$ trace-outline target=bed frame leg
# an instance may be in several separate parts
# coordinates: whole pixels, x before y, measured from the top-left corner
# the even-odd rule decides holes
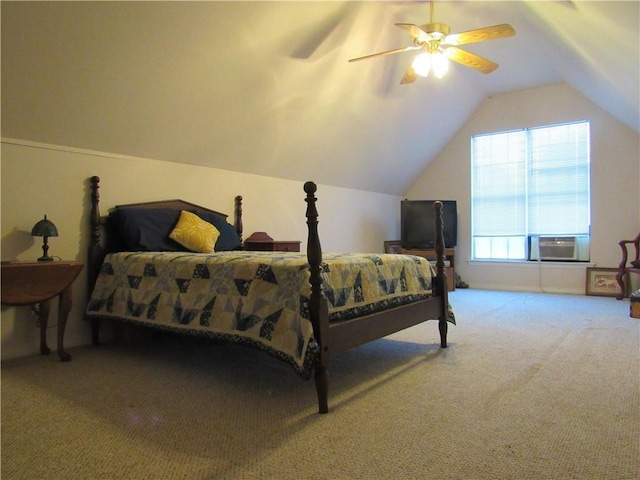
[[[318,366],[315,370],[315,376],[314,378],[317,392],[319,413],[328,413],[328,398],[329,376],[328,370],[324,367]]]
[[[91,319],[91,321],[92,341],[93,345],[98,346],[99,344],[99,334],[100,320],[96,319]]]
[[[446,320],[439,320],[439,328],[441,343],[441,348],[446,348],[448,347],[447,343],[447,339],[448,325]]]

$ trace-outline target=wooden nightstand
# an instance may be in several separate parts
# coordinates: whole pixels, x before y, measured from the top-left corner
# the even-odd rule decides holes
[[[292,252],[300,252],[300,241],[274,241],[269,235],[264,232],[255,232],[244,241],[245,249],[249,251],[269,251]]]
[[[46,341],[46,332],[51,303],[54,297],[59,296],[57,348],[61,362],[68,361],[72,358],[64,349],[63,342],[67,319],[72,305],[72,285],[83,267],[83,263],[75,261],[50,261],[48,262],[9,262],[0,264],[1,276],[1,303],[6,305],[17,306],[40,304],[39,313],[41,353],[46,354],[51,353]]]

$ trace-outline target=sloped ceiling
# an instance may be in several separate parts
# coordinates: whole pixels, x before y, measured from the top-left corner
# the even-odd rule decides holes
[[[422,24],[430,22],[428,2],[274,2],[180,2],[2,2],[2,137],[217,168],[384,193],[402,195],[488,96],[565,81],[627,126],[640,132],[640,103],[639,2],[579,1],[440,1],[435,4],[435,20],[459,32],[501,23],[511,23],[517,36],[464,47],[501,65],[489,76],[454,64],[445,79],[425,78],[404,87],[398,83],[412,59],[411,52],[349,64],[348,58],[410,45],[410,37],[392,24],[398,22]]]

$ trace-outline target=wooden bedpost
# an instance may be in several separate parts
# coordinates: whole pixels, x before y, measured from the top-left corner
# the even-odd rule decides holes
[[[99,207],[99,185],[100,179],[97,175],[90,178],[91,205],[90,212],[90,241],[88,253],[88,294],[90,298],[102,263],[105,255],[105,250],[101,243],[100,233],[101,223],[101,217]],[[92,335],[92,340],[94,345],[99,345],[99,320],[91,319]]]
[[[328,332],[328,305],[322,291],[322,279],[321,275],[322,253],[317,226],[318,225],[315,193],[318,189],[315,183],[309,181],[304,184],[306,195],[307,208],[306,213],[308,229],[307,257],[310,267],[310,278],[311,292],[309,304],[309,310],[315,338],[320,347],[319,357],[316,362],[314,378],[318,397],[319,413],[328,413],[328,394],[329,378],[328,365],[329,361]]]
[[[235,197],[234,210],[234,226],[239,238],[241,244],[243,242],[243,234],[242,211],[242,203],[243,197],[239,195]]]
[[[434,206],[436,217],[436,236],[435,240],[436,262],[436,273],[437,277],[435,287],[436,293],[442,300],[442,313],[439,319],[439,329],[441,341],[441,348],[447,348],[447,336],[448,326],[447,322],[448,312],[448,301],[447,280],[445,270],[444,255],[445,245],[443,233],[443,204],[439,201],[435,201]]]

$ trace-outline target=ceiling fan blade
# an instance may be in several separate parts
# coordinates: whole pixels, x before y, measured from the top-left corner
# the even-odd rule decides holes
[[[360,57],[354,58],[348,60],[349,62],[353,62],[372,58],[380,56],[390,55],[392,54],[401,53],[413,50],[420,49],[423,47],[415,46],[410,46],[387,51],[372,54]]]
[[[415,82],[417,78],[417,75],[413,67],[414,66],[410,66],[405,73],[400,83],[403,84],[407,84]]]
[[[443,43],[449,45],[461,45],[506,37],[515,35],[515,30],[508,24],[501,24],[473,30],[448,35]]]
[[[402,23],[397,23],[394,25],[410,34],[413,38],[428,37],[428,33],[423,30],[418,26],[414,24]]]
[[[358,4],[351,2],[345,4],[327,18],[321,19],[317,25],[312,28],[306,28],[300,33],[295,31],[295,43],[287,38],[287,47],[292,45],[296,48],[290,54],[293,58],[302,59],[308,59],[318,51],[327,42],[335,44],[340,44],[344,39],[334,38],[346,36],[346,32],[357,12]]]
[[[450,46],[445,51],[446,56],[451,60],[486,74],[493,72],[499,65],[496,63],[484,58],[456,47]]]

